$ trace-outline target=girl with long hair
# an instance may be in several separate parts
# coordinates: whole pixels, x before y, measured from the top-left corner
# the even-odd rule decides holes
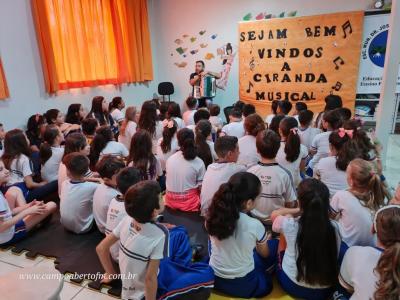
[[[329,190],[323,183],[316,179],[309,178],[301,182],[298,188],[299,218],[293,215],[294,209],[288,209],[282,208],[272,213],[273,224],[272,228],[274,232],[280,233],[284,235],[287,245],[285,250],[280,253],[281,264],[278,268],[277,277],[282,288],[293,297],[311,300],[328,299],[333,291],[332,289],[337,282],[338,270],[338,261],[341,243],[339,233],[334,223],[330,220],[329,215],[330,208],[329,203]]]
[[[129,152],[125,146],[121,143],[114,141],[114,135],[110,127],[106,125],[97,128],[95,136],[90,147],[90,152],[89,156],[90,162],[90,168],[95,171],[95,167],[101,156],[106,155],[118,156],[122,158],[128,158]]]
[[[373,229],[377,236],[377,247],[360,247],[358,246],[350,247],[346,253],[340,270],[339,281],[344,290],[342,294],[352,299],[398,300],[400,293],[400,205],[388,205],[378,210],[375,215]]]
[[[43,115],[40,114],[36,114],[29,117],[27,124],[27,129],[25,133],[30,143],[30,149],[34,152],[39,152],[39,149],[41,144],[43,140],[43,134],[47,124],[45,119]]]
[[[268,240],[268,234],[261,221],[251,217],[247,214],[255,207],[255,200],[261,192],[261,182],[256,175],[246,172],[239,172],[230,177],[228,182],[222,184],[214,195],[206,216],[205,227],[210,237],[211,247],[210,264],[214,271],[215,275],[214,288],[230,296],[243,298],[264,297],[272,291],[272,281],[270,275],[266,272],[273,264],[277,248],[277,240]]]
[[[333,197],[331,201],[332,217],[337,220],[343,241],[349,246],[375,246],[375,240],[374,236],[371,232],[372,224],[372,217],[378,209],[384,205],[386,200],[390,200],[390,196],[380,178],[378,174],[374,172],[370,163],[360,158],[357,158],[350,162],[346,170],[349,189],[344,191],[338,191]]]
[[[74,103],[76,104],[71,104],[68,108],[67,113],[65,118],[65,122],[70,124],[74,124],[81,125],[82,120],[85,118],[85,111],[84,106],[78,103]]]
[[[262,118],[257,114],[251,114],[245,118],[244,122],[244,126],[246,134],[245,136],[241,137],[238,141],[239,148],[240,152],[238,160],[238,163],[248,168],[256,164],[260,161],[261,157],[257,151],[256,144],[256,138],[259,132],[265,130],[265,124]]]
[[[78,131],[81,129],[80,124],[72,124],[65,122],[65,119],[63,114],[57,109],[50,109],[44,115],[46,119],[48,125],[52,125],[53,124],[59,127],[61,131],[64,135],[65,136],[74,131]]]
[[[136,118],[137,112],[136,107],[132,106],[130,106],[126,109],[125,113],[125,117],[121,124],[119,132],[118,141],[123,144],[129,151],[131,143],[131,140],[136,131],[137,127]]]
[[[43,137],[44,142],[42,144],[40,148],[41,175],[42,179],[48,182],[53,181],[58,179],[58,172],[61,161],[64,153],[64,148],[60,144],[64,141],[64,137],[59,128],[55,125],[48,125],[45,130]]]
[[[124,115],[122,112],[122,111],[125,107],[125,103],[122,97],[117,96],[116,98],[115,96],[109,104],[109,112],[111,116],[116,124],[121,125],[124,119]]]
[[[185,124],[182,118],[182,116],[180,106],[178,103],[172,102],[170,103],[169,104],[168,109],[166,114],[166,118],[169,119],[174,119],[177,124],[178,128],[178,130],[184,128],[185,126]]]
[[[348,187],[346,172],[348,165],[351,161],[359,156],[358,148],[353,139],[353,132],[342,128],[332,132],[329,137],[330,156],[321,159],[314,168],[314,177],[320,180],[325,184],[326,184],[330,192],[331,199],[335,193],[342,190],[346,190]]]
[[[152,141],[150,135],[147,131],[143,130],[139,130],[134,134],[132,138],[131,145],[127,162],[128,166],[134,167],[140,171],[142,180],[157,180],[163,173],[160,163],[158,159],[152,152]]]
[[[162,131],[163,129],[162,124],[158,117],[157,112],[157,107],[155,101],[149,100],[144,102],[142,106],[138,123],[138,127],[139,129],[148,131],[152,139],[152,143],[153,147],[152,148],[153,154],[157,154],[157,145],[158,139],[162,137]]]
[[[202,159],[205,165],[206,169],[217,157],[214,148],[214,144],[211,139],[212,125],[208,120],[201,120],[196,124],[195,131],[195,144],[197,148],[198,153],[198,157]]]
[[[179,130],[177,135],[178,143],[180,150],[168,158],[166,165],[166,171],[167,175],[166,182],[166,192],[165,203],[169,208],[185,211],[199,211],[200,205],[200,195],[201,185],[205,172],[205,166],[203,160],[198,157],[195,142],[194,134],[192,130],[186,128]]]
[[[114,125],[114,121],[110,114],[109,114],[107,101],[106,100],[103,96],[95,96],[92,100],[92,104],[91,109],[86,118],[94,118],[98,120],[100,126],[107,125],[111,126],[112,128]]]
[[[177,138],[177,132],[178,130],[176,121],[172,119],[164,119],[163,123],[162,121],[163,129],[162,138],[158,139],[157,156],[160,161],[163,171],[165,171],[166,166],[166,162],[169,157],[179,150]]]
[[[301,144],[300,137],[298,131],[298,124],[297,120],[293,117],[286,117],[281,120],[279,127],[279,133],[281,137],[281,141],[280,148],[276,156],[276,160],[280,165],[289,170],[292,176],[293,182],[295,187],[297,187],[301,180],[300,174],[305,170],[306,159],[308,155],[308,150],[305,146]]]

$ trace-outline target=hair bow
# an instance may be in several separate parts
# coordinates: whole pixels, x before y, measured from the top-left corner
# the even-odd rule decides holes
[[[169,120],[165,119],[162,123],[163,127],[165,127],[169,128],[169,129],[174,127],[174,123],[173,120]]]
[[[338,130],[338,134],[340,138],[342,138],[346,135],[350,138],[352,139],[353,137],[353,130],[347,130],[343,128],[339,128]]]
[[[298,133],[298,128],[296,127],[292,128],[289,130],[295,135],[299,134]]]

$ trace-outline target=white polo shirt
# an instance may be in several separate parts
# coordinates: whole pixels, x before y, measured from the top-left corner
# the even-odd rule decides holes
[[[373,246],[377,243],[375,237],[372,231],[374,212],[362,205],[359,199],[354,196],[350,191],[338,191],[333,197],[330,202],[331,209],[338,214],[337,220],[342,239],[348,246]]]
[[[103,184],[99,184],[93,196],[93,215],[96,222],[98,228],[100,232],[104,233],[106,225],[108,208],[111,201],[115,197],[120,194],[118,190],[102,183]]]
[[[166,187],[167,191],[171,192],[180,193],[199,187],[202,183],[205,172],[205,166],[203,161],[198,157],[192,160],[186,160],[183,156],[182,151],[179,151],[169,157],[166,163]]]
[[[50,182],[58,179],[58,172],[61,161],[64,154],[64,148],[62,147],[51,147],[52,155],[45,163],[41,168],[41,175],[42,179],[48,181],[46,182]]]
[[[277,163],[265,164],[260,162],[247,171],[254,174],[260,179],[262,186],[262,191],[260,195],[256,200],[255,209],[251,210],[252,215],[263,220],[269,219],[272,212],[277,209],[284,207],[286,202],[293,202],[297,200],[295,189],[292,177],[289,171]]]
[[[195,125],[194,118],[194,114],[195,114],[197,110],[189,110],[184,112],[182,117],[184,122],[186,126],[191,125]]]
[[[301,181],[300,172],[300,167],[301,161],[307,157],[308,155],[308,151],[306,147],[304,145],[300,144],[300,152],[298,157],[294,162],[290,162],[286,160],[286,154],[284,150],[285,146],[285,142],[281,142],[280,147],[276,156],[276,160],[279,164],[285,168],[290,171],[291,174],[293,179],[294,185],[297,189],[297,187]]]
[[[122,157],[128,157],[129,153],[128,149],[121,143],[114,141],[109,141],[106,146],[101,152],[100,154],[100,158],[105,155],[119,156]]]
[[[139,232],[133,224],[133,219],[127,215],[113,231],[113,233],[119,240],[119,261],[120,273],[125,275],[122,279],[122,286],[121,299],[127,299],[140,300],[144,298],[145,290],[145,279],[148,263],[152,260],[160,260],[169,256],[169,234],[167,229],[162,225],[154,223],[150,223],[140,224],[141,228]],[[135,277],[131,275],[136,274]]]
[[[178,117],[175,117],[173,118],[177,124],[177,130],[180,131],[178,130],[186,127],[184,126],[186,126],[184,121],[183,119]]]
[[[345,255],[340,269],[339,280],[340,284],[345,288],[354,290],[354,292],[350,298],[352,300],[374,299],[374,294],[376,290],[376,284],[378,283],[379,279],[375,270],[382,253],[382,250],[372,247],[353,246],[348,249]]]
[[[25,155],[21,153],[18,157],[13,159],[10,165],[10,176],[9,180],[7,184],[10,185],[21,182],[24,182],[24,177],[32,175],[32,168],[30,159]]]
[[[330,192],[331,199],[338,191],[348,189],[347,177],[346,172],[341,170],[337,169],[336,164],[337,159],[336,156],[329,156],[324,158],[323,158],[315,165],[314,170],[314,177],[319,178],[328,188]]]
[[[244,136],[245,134],[244,124],[243,121],[235,121],[230,123],[229,123],[224,126],[223,125],[222,132],[226,134],[224,135],[232,136],[236,136],[238,139]]]
[[[220,241],[216,237],[210,236],[211,246],[210,266],[212,267],[216,276],[227,279],[231,279],[243,277],[250,272],[254,270],[254,263],[253,252],[257,243],[265,243],[268,236],[265,228],[260,221],[241,212],[233,234],[229,237]]]
[[[12,219],[12,213],[7,201],[4,196],[0,191],[0,217],[2,220],[2,222],[6,222]],[[15,225],[11,226],[2,232],[0,232],[0,244],[6,243],[12,239],[14,235],[15,229]]]
[[[319,128],[315,128],[310,126],[310,127],[303,129],[305,128],[299,128],[298,133],[302,144],[309,150],[311,147],[312,142],[315,136],[320,133],[322,132]]]
[[[315,151],[317,151],[309,163],[309,167],[313,169],[320,159],[329,156],[330,152],[329,145],[329,137],[332,132],[330,131],[326,131],[328,132],[323,132],[316,135],[312,141],[311,145],[311,149]]]
[[[257,164],[261,159],[261,158],[257,151],[256,144],[256,137],[255,137],[251,135],[245,135],[238,140],[239,149],[240,153],[238,159],[238,163],[246,167],[246,168],[250,168],[252,166]]]
[[[60,221],[65,228],[75,233],[84,233],[90,230],[93,222],[93,196],[98,186],[98,183],[88,182],[78,182],[70,180],[64,182],[61,189],[60,202],[60,214],[61,216]]]
[[[131,140],[134,134],[136,133],[137,125],[136,123],[132,121],[128,121],[128,123],[125,129],[124,135],[122,135],[121,130],[118,137],[118,142],[122,143],[129,151],[130,148]]]
[[[116,108],[117,109],[114,109],[111,113],[111,115],[113,119],[116,123],[118,123],[124,120],[124,114],[120,111],[122,110],[120,110]]]
[[[127,214],[125,209],[125,205],[124,200],[121,196],[117,196],[111,200],[107,213],[107,218],[105,232],[106,234],[110,234],[118,225]],[[119,242],[116,242],[115,244],[111,246],[110,251],[110,253],[112,257],[115,261],[118,261],[119,253]]]
[[[166,167],[166,162],[169,157],[173,154],[177,152],[179,149],[178,141],[177,140],[176,135],[174,135],[174,136],[171,140],[171,150],[166,153],[163,152],[161,148],[162,138],[159,139],[157,145],[157,157],[159,160],[161,164],[162,170],[165,171]]]
[[[59,166],[58,175],[58,191],[59,197],[61,194],[61,189],[63,182],[70,179],[67,175],[67,169],[65,165],[61,162]],[[89,168],[86,174],[85,173],[85,178],[88,178],[93,176],[93,173]]]
[[[205,174],[202,185],[201,190],[200,198],[201,202],[201,211],[202,215],[205,215],[215,193],[219,188],[221,184],[228,182],[229,178],[233,175],[239,172],[246,171],[246,167],[233,162],[228,163],[214,163],[209,165]]]

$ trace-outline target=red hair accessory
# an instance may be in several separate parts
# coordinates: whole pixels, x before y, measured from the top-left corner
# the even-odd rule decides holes
[[[343,128],[339,128],[338,130],[338,134],[340,138],[343,138],[346,134],[351,140],[353,137],[353,130],[347,130]]]

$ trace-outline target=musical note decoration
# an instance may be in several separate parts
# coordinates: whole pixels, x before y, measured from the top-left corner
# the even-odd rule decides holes
[[[339,64],[342,65],[346,64],[345,63],[343,59],[340,56],[336,57],[333,61],[333,63],[335,64],[335,68],[337,71],[340,67]]]

